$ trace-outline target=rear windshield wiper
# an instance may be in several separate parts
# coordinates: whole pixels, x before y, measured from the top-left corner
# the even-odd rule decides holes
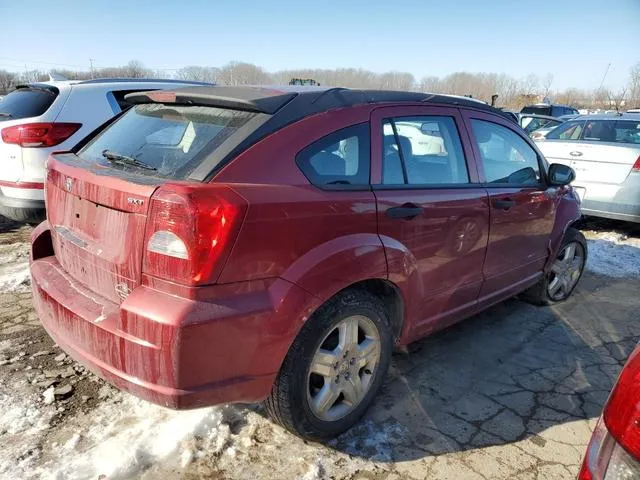
[[[10,113],[0,112],[0,117],[5,117],[12,118],[12,115]]]
[[[137,167],[149,170],[157,170],[157,168],[153,166],[140,161],[132,157],[114,152],[107,150],[102,151],[102,156],[108,160],[113,163],[124,165],[128,165]]]

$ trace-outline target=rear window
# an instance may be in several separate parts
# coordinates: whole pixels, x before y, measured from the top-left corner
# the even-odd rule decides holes
[[[39,116],[45,113],[53,103],[58,94],[54,89],[50,90],[46,89],[21,88],[10,93],[0,101],[0,121],[20,119]]]
[[[520,113],[527,114],[550,115],[551,115],[551,107],[549,106],[529,106],[522,108],[522,109]]]
[[[156,104],[139,104],[128,110],[122,117],[112,124],[78,152],[78,156],[85,160],[140,174],[180,179],[184,179],[212,152],[256,115],[256,113],[211,107]],[[106,157],[104,151],[109,151],[111,162]],[[137,162],[143,165],[132,165]]]
[[[586,122],[582,139],[586,141],[620,143],[640,144],[640,121],[619,120],[615,121],[609,120],[592,120]]]

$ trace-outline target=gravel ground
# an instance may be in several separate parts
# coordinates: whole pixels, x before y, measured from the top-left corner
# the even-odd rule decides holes
[[[409,354],[397,354],[381,394],[361,424],[326,446],[302,441],[269,422],[259,405],[221,406],[185,412],[170,411],[117,392],[62,353],[41,328],[32,308],[25,265],[30,228],[7,223],[0,224],[0,440],[0,478],[108,479],[129,478],[162,479],[347,479],[351,480],[444,479],[538,479],[575,478],[592,429],[620,369],[639,337],[640,228],[613,222],[588,222],[584,226],[590,249],[589,269],[570,301],[552,308],[536,308],[514,298],[458,325],[410,346]]]

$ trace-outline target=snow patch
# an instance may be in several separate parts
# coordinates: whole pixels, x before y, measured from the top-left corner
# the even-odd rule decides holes
[[[640,277],[640,239],[627,237],[626,235],[613,232],[601,232],[593,235],[589,235],[588,246],[588,250],[587,269],[595,273],[612,277],[620,278],[627,277]]]
[[[66,443],[65,449],[74,451],[50,461],[40,473],[52,479],[94,479],[103,475],[110,480],[137,478],[148,469],[159,463],[186,467],[196,456],[194,449],[195,438],[202,439],[215,450],[221,451],[229,441],[229,426],[223,423],[222,409],[214,407],[188,411],[173,411],[129,396],[117,395],[112,399],[102,404],[87,417],[88,423]]]
[[[0,293],[29,291],[30,275],[28,263],[29,251],[29,245],[24,243],[15,243],[17,244],[0,245]]]
[[[31,470],[31,465],[38,453],[35,447],[45,431],[49,428],[50,422],[55,412],[52,408],[44,407],[35,403],[32,398],[17,397],[12,390],[11,395],[0,391],[0,432],[4,432],[4,439],[0,453],[0,478],[27,478],[27,472]]]

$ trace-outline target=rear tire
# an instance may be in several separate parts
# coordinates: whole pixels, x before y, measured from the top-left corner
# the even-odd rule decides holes
[[[38,224],[46,218],[46,213],[44,209],[26,208],[20,208],[4,206],[0,205],[0,215],[1,215],[11,220],[22,223]]]
[[[393,341],[392,329],[381,300],[366,291],[354,289],[346,291],[329,300],[307,321],[294,341],[275,381],[270,395],[265,402],[266,411],[274,421],[298,436],[311,440],[321,440],[334,437],[355,425],[365,413],[380,388],[390,364]]]
[[[587,257],[587,242],[582,232],[572,227],[568,227],[550,271],[545,273],[539,282],[521,294],[521,298],[535,305],[546,306],[564,301],[572,294],[580,279],[585,269]]]

